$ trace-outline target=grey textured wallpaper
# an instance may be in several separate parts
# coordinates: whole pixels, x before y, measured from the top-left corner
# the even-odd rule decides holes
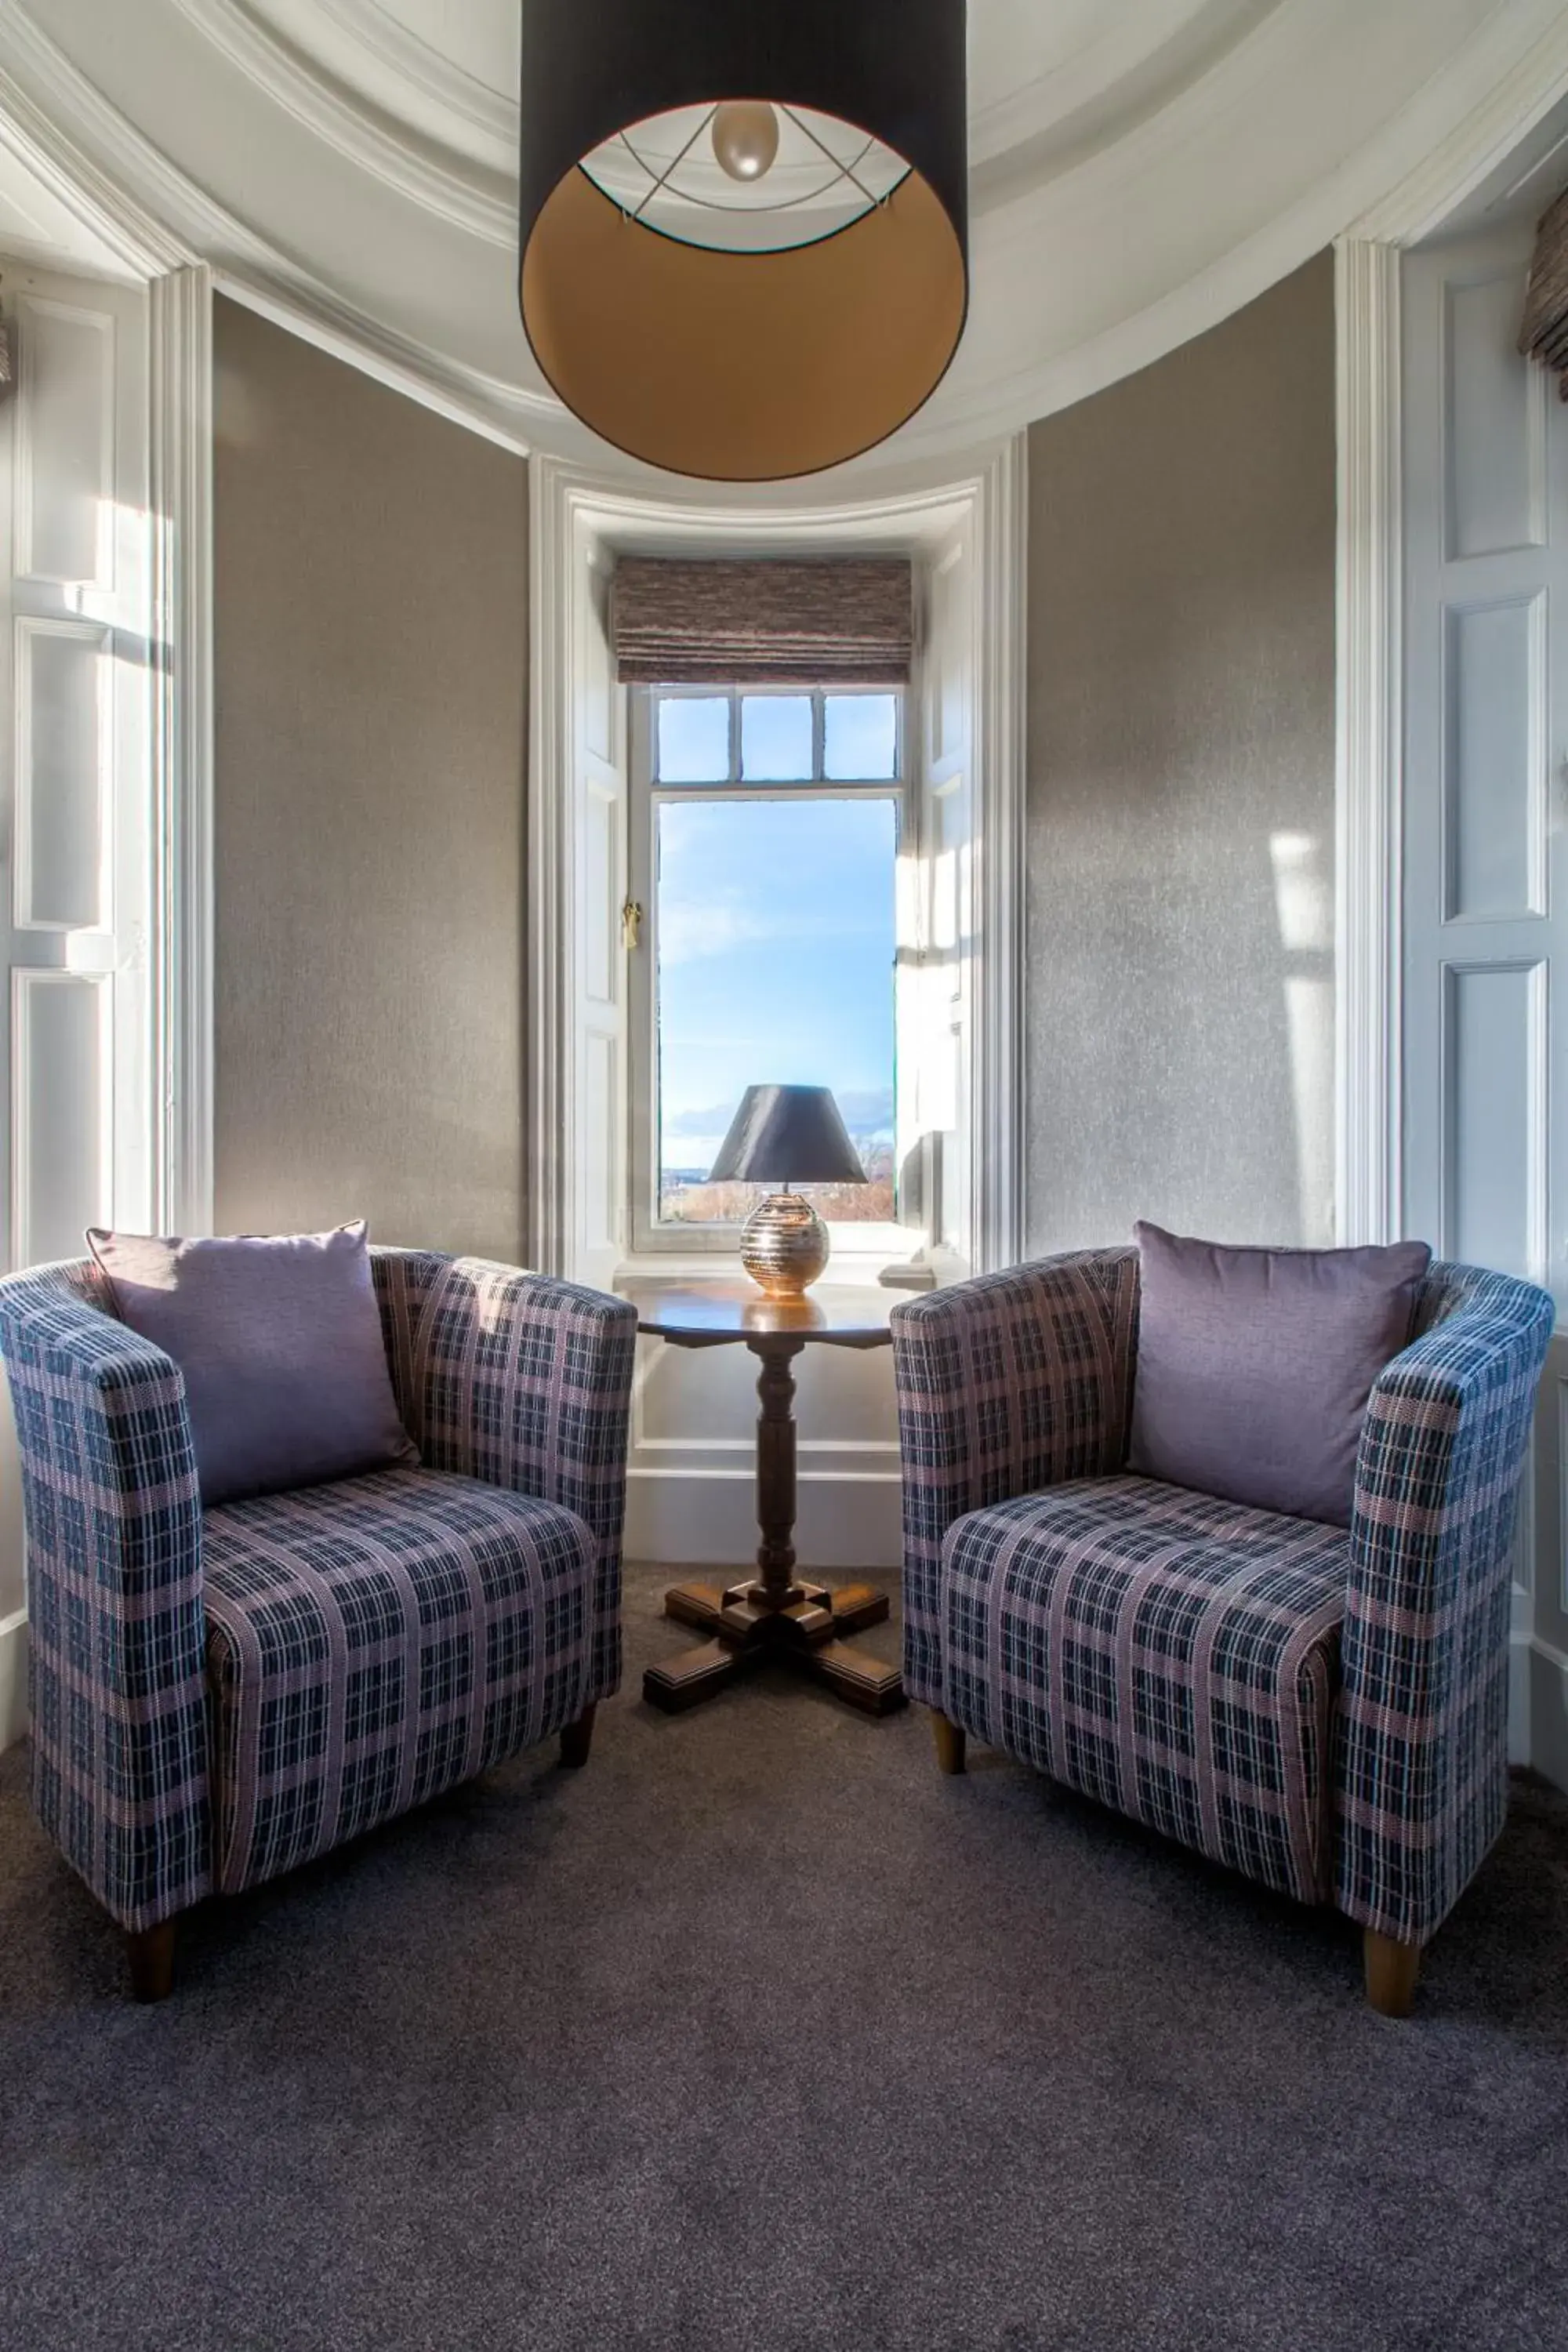
[[[1333,268],[1325,255],[1199,340],[1030,431],[1027,1061],[1031,1253],[1119,1241],[1139,1214],[1213,1239],[1317,1244],[1332,1239],[1332,1143],[1335,452]]]
[[[522,934],[527,631],[527,464],[223,300],[216,310],[216,1218],[218,1230],[316,1229],[363,1213],[376,1239],[517,1257],[522,1245],[524,1055]]]

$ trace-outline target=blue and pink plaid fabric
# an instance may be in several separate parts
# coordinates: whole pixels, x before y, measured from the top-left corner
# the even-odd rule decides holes
[[[0,1333],[14,1406],[21,1460],[27,1547],[33,1795],[37,1813],[62,1852],[112,1915],[130,1930],[149,1926],[200,1897],[211,1886],[199,1496],[181,1375],[168,1357],[115,1319],[98,1269],[86,1263],[43,1269],[0,1282]]]
[[[44,1824],[107,1910],[129,1930],[168,1917],[218,1885],[229,1890],[291,1865],[568,1723],[619,1681],[619,1549],[636,1312],[620,1300],[475,1260],[373,1251],[395,1390],[425,1466],[201,1512],[180,1374],[170,1360],[116,1320],[96,1268],[63,1265],[0,1282],[0,1338],[16,1413],[27,1528],[35,1803]]]
[[[906,1678],[910,1690],[970,1732],[1212,1856],[1302,1899],[1329,1896],[1353,1918],[1408,1943],[1424,1942],[1443,1920],[1500,1827],[1506,1801],[1506,1671],[1510,1550],[1517,1493],[1553,1309],[1544,1292],[1500,1276],[1436,1264],[1418,1303],[1416,1339],[1377,1381],[1363,1433],[1351,1530],[1258,1512],[1123,1474],[1136,1351],[1138,1260],[1132,1250],[1068,1255],[965,1284],[896,1308],[892,1320],[904,1475]]]
[[[618,1687],[621,1670],[620,1590],[629,1408],[637,1327],[636,1310],[626,1301],[564,1282],[474,1259],[387,1248],[371,1251],[395,1393],[424,1465],[526,1494],[575,1513],[593,1534],[595,1568],[589,1700],[609,1696]]]
[[[1328,1893],[1324,1791],[1339,1624],[1344,1612],[1347,1538],[1344,1529],[1289,1519],[1136,1476],[1082,1479],[965,1516],[951,1528],[943,1555],[943,1713],[982,1738],[1084,1792],[1282,1891],[1312,1901]]]
[[[904,1671],[909,1696],[939,1708],[943,1706],[942,1550],[947,1530],[963,1516],[1068,1479],[1101,1475],[1122,1467],[1128,1441],[1138,1288],[1138,1253],[1130,1249],[1062,1256],[1036,1265],[986,1276],[895,1307],[891,1318],[902,1464]]]
[[[575,1514],[467,1477],[402,1468],[210,1509],[203,1532],[216,1887],[232,1893],[297,1865],[468,1778],[578,1717],[592,1695],[595,1553],[590,1531]]]
[[[1417,1337],[1375,1383],[1359,1448],[1336,1736],[1336,1902],[1349,1916],[1405,1941],[1423,1941],[1452,1906],[1502,1827],[1507,1805],[1507,1668],[1513,1534],[1536,1395],[1554,1319],[1552,1298],[1537,1287],[1484,1270],[1441,1263],[1431,1267],[1417,1310]]]

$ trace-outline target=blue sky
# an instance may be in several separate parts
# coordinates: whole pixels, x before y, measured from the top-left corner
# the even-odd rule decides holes
[[[894,1066],[894,877],[897,817],[891,801],[841,801],[821,798],[750,803],[666,800],[658,808],[662,1156],[665,1168],[707,1168],[746,1084],[813,1082],[833,1088],[853,1132],[890,1134]]]

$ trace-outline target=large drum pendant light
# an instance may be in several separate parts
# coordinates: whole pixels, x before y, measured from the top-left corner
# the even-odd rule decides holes
[[[965,0],[523,0],[521,146],[521,310],[529,340],[546,378],[568,407],[609,442],[665,469],[713,479],[752,482],[813,473],[871,447],[902,425],[936,388],[961,339],[968,302]]]

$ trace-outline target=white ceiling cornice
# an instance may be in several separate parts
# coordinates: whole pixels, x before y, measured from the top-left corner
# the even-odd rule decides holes
[[[516,188],[476,165],[447,159],[426,142],[357,98],[310,62],[239,0],[173,0],[173,4],[200,31],[215,50],[299,122],[339,154],[458,230],[510,249],[518,235]]]
[[[1190,81],[1285,0],[1139,0],[1136,7],[1105,8],[1102,0],[1058,0],[1042,11],[1037,0],[971,0],[973,70],[970,142],[977,205],[1106,142]],[[453,157],[476,161],[510,184],[518,139],[519,0],[468,0],[472,46],[490,52],[488,80],[441,48],[455,22],[441,0],[401,0],[401,6],[428,15],[424,38],[397,13],[400,0],[181,0],[195,23],[289,108],[318,106],[313,94],[297,86],[319,79],[335,86],[339,130],[352,142],[363,136],[363,127],[342,121],[341,109],[355,107],[384,129],[394,123]]]
[[[334,22],[364,51],[378,51],[388,65],[409,85],[439,103],[451,118],[489,140],[505,142],[509,158],[517,140],[518,107],[514,97],[495,90],[445,55],[439,48],[416,36],[378,0],[287,0],[288,7]],[[284,0],[274,0],[275,11],[280,14]]]
[[[1489,24],[1465,58],[1468,84],[1475,100],[1451,126],[1424,142],[1406,173],[1384,190],[1348,228],[1361,239],[1409,245],[1432,236],[1568,94],[1568,8],[1551,9],[1537,38],[1522,47],[1510,37],[1515,28],[1502,13]]]
[[[1058,0],[1063,52],[1009,94],[993,71],[978,157],[972,322],[958,361],[937,397],[890,445],[840,477],[859,479],[991,442],[1146,363],[1222,318],[1358,223],[1398,237],[1420,233],[1568,88],[1568,0],[1150,0],[1136,13]],[[498,140],[513,110],[494,57],[514,0],[472,0],[473,15],[444,18],[437,0],[0,0],[0,61],[20,98],[236,294],[493,437],[637,476],[562,411],[538,378],[516,315],[513,197]],[[975,0],[976,22],[1015,26],[1040,66],[1040,0]],[[433,45],[439,26],[457,22],[451,55]]]
[[[141,206],[120,182],[104,172],[85,147],[70,141],[58,121],[13,75],[0,68],[0,148],[46,200],[68,216],[74,226],[59,234],[66,266],[96,267],[133,278],[175,269],[199,257],[156,210]]]
[[[148,253],[158,250],[163,268],[201,258],[212,265],[218,288],[412,397],[502,444],[526,454],[534,446],[533,420],[559,409],[548,395],[487,375],[393,330],[337,296],[331,288],[226,211],[175,167],[117,110],[22,9],[0,2],[0,140],[11,146],[26,132],[28,163],[66,185],[96,178],[107,191],[102,208],[146,225],[130,244],[139,275]]]

